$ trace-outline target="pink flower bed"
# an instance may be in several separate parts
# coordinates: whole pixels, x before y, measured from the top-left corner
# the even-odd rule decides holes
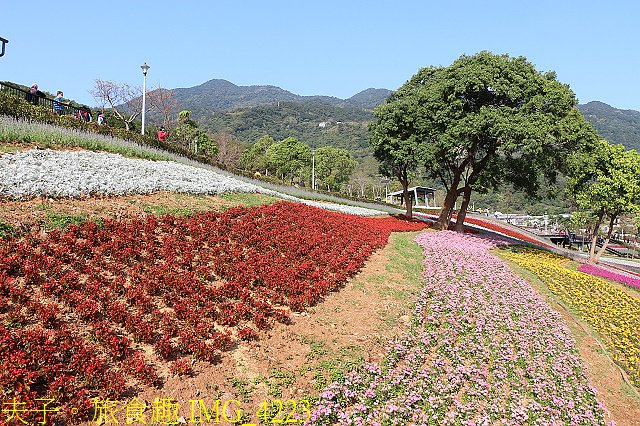
[[[553,245],[532,237],[523,232],[521,232],[514,228],[505,226],[497,222],[474,217],[466,216],[464,224],[470,225],[494,232],[518,240],[530,243],[539,247],[554,247]],[[429,214],[415,213],[415,216],[421,218],[434,221],[437,216]],[[457,217],[454,213],[453,220]]]
[[[352,372],[342,381],[331,384],[323,392],[309,424],[318,425],[508,425],[606,425],[603,408],[596,399],[595,390],[590,386],[574,340],[561,315],[551,309],[529,283],[513,273],[506,263],[490,253],[490,249],[503,241],[447,231],[420,234],[416,240],[424,249],[423,287],[417,299],[410,325],[403,334],[389,344],[385,359],[381,364],[366,363],[361,370]]]
[[[588,264],[582,264],[578,269],[578,271],[607,279],[621,283],[629,287],[634,288],[640,288],[640,279],[621,274],[616,273],[603,268]]]

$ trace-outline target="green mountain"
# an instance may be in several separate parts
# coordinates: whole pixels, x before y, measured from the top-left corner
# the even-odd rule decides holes
[[[200,125],[212,133],[229,133],[246,142],[253,143],[266,133],[278,141],[293,136],[313,147],[330,146],[348,149],[357,160],[371,156],[371,151],[368,145],[368,123],[374,119],[371,111],[363,108],[334,106],[318,101],[282,102],[238,109],[233,111],[214,113],[210,115],[200,115],[197,119]]]
[[[367,89],[347,99],[324,96],[300,96],[275,86],[238,86],[224,80],[211,80],[199,86],[173,90],[174,98],[179,102],[181,109],[192,110],[192,117],[211,133],[230,133],[246,143],[252,143],[267,133],[278,141],[292,136],[314,147],[330,145],[350,150],[353,156],[363,164],[372,161],[372,151],[368,144],[368,123],[374,119],[372,112],[373,108],[383,102],[392,92],[386,89]],[[599,101],[577,106],[599,133],[611,143],[619,143],[630,149],[640,150],[640,112],[631,110],[619,110]],[[570,202],[562,197],[534,202],[521,193],[507,186],[500,191],[487,194],[474,194],[473,200],[476,208],[506,211],[526,211],[537,214],[547,212],[554,214],[570,210]]]
[[[633,110],[623,110],[614,108],[607,104],[597,101],[593,101],[583,105],[578,105],[578,107],[588,121],[590,121],[601,136],[611,143],[624,145],[628,149],[634,149],[640,151],[640,112]]]
[[[372,108],[384,101],[391,91],[384,89],[367,89],[347,99],[342,99],[329,96],[300,96],[275,86],[267,85],[238,86],[226,80],[218,79],[212,79],[200,85],[189,88],[178,88],[172,90],[174,99],[182,106],[189,109],[196,115],[220,111],[226,111],[280,102],[316,103],[317,102],[337,107]]]
[[[172,89],[173,97],[183,109],[191,110],[193,119],[210,133],[230,133],[246,143],[254,143],[259,137],[268,134],[278,141],[292,136],[314,147],[330,145],[351,150],[356,159],[372,156],[368,145],[368,123],[373,120],[372,109],[386,99],[392,91],[385,89],[367,89],[347,99],[325,96],[300,96],[275,86],[238,86],[226,80],[214,79],[195,87]]]
[[[182,109],[192,110],[192,117],[211,133],[229,133],[248,143],[252,143],[264,134],[268,134],[278,140],[293,136],[314,147],[330,145],[351,150],[357,159],[369,156],[367,123],[373,120],[372,110],[391,94],[390,90],[369,88],[347,99],[325,96],[300,96],[278,87],[269,85],[239,86],[223,79],[214,79],[195,87],[172,89],[173,96]],[[578,107],[599,133],[610,142],[622,144],[630,149],[640,150],[640,112],[632,110],[620,110],[601,102],[593,101]]]
[[[363,107],[372,109],[386,100],[393,91],[386,89],[380,89],[370,88],[362,91],[348,99],[346,101],[355,106],[359,105]]]

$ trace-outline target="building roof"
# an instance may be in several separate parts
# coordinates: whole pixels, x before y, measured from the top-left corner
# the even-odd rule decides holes
[[[416,191],[419,192],[423,192],[434,193],[436,190],[433,188],[426,187],[420,186],[414,186],[416,187],[412,187],[408,188],[408,192],[412,192]],[[402,190],[389,193],[388,196],[393,196],[400,195],[404,192]]]

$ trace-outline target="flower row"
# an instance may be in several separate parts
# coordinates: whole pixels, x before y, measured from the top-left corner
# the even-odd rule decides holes
[[[525,250],[518,252],[511,252],[504,256],[538,275],[553,293],[560,297],[562,301],[569,304],[579,312],[581,317],[603,336],[606,344],[613,353],[613,359],[626,370],[634,384],[640,387],[640,299],[632,296],[601,278],[565,268],[561,265],[568,259],[561,256],[537,250]]]
[[[587,264],[582,264],[578,269],[578,271],[591,275],[601,277],[609,280],[618,282],[627,285],[628,287],[640,289],[640,278],[633,277],[628,275],[625,275],[611,271],[610,270],[593,265]]]
[[[222,213],[204,213],[187,218],[149,216],[122,221],[105,221],[102,227],[90,222],[61,231],[29,234],[18,240],[0,240],[0,400],[33,400],[37,397],[55,397],[57,401],[79,403],[93,396],[116,398],[133,386],[162,383],[161,364],[176,360],[171,371],[181,371],[186,356],[213,362],[238,339],[257,338],[259,329],[268,328],[274,321],[287,322],[290,310],[301,310],[320,301],[327,293],[340,287],[348,277],[358,271],[371,253],[386,244],[390,232],[422,229],[425,224],[393,218],[364,218],[335,213],[299,204],[283,202],[269,206],[230,209]]]
[[[488,230],[501,235],[538,246],[549,247],[553,247],[553,246],[543,241],[536,239],[512,226],[505,226],[496,221],[488,220],[476,217],[468,216],[465,219],[465,224],[473,225],[475,227],[466,229],[465,232],[473,233],[477,232],[476,228]],[[415,213],[416,217],[421,217],[430,221],[435,220],[436,216],[432,214]],[[451,218],[456,219],[458,215],[454,214]],[[450,225],[450,229],[452,229],[454,225]]]
[[[361,370],[350,373],[344,382],[333,383],[325,389],[310,424],[383,425],[427,424],[450,425],[458,424],[477,425],[495,424],[512,425],[535,424],[605,424],[604,411],[590,386],[570,332],[559,314],[553,311],[528,283],[513,273],[506,264],[488,251],[500,241],[446,231],[419,235],[417,240],[424,250],[424,286],[418,298],[409,329],[390,344],[382,364],[366,364]]]

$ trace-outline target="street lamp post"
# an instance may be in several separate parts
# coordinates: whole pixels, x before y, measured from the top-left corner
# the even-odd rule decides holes
[[[8,40],[1,37],[0,38],[1,48],[0,57],[4,56],[5,52],[5,45],[9,42]]]
[[[148,70],[150,67],[145,63],[141,66],[143,73],[143,95],[142,100],[143,98],[142,107],[142,119],[141,134],[144,135],[145,131],[145,123],[146,101],[146,78]]]
[[[312,190],[315,190],[315,148],[313,148],[312,151]]]
[[[383,177],[380,181],[380,183],[385,185],[385,202],[389,203],[388,198],[388,188],[390,180],[390,179]]]

